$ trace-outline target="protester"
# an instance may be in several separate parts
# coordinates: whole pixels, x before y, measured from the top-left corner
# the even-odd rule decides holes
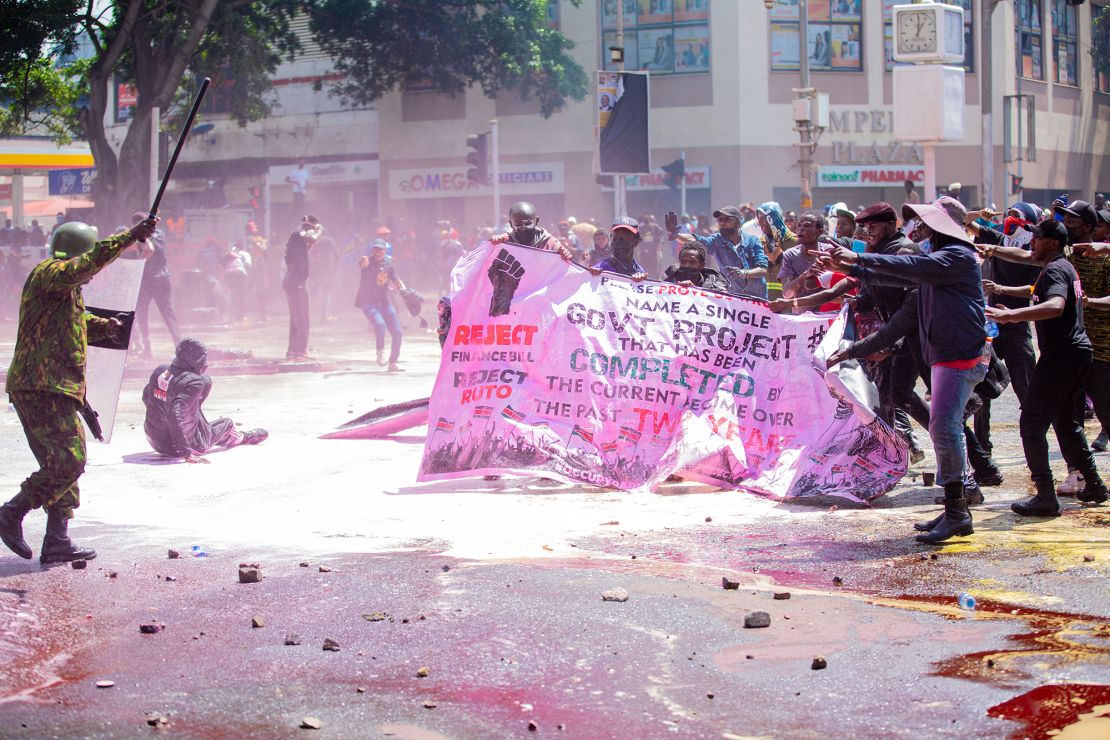
[[[310,252],[310,263],[311,278],[309,282],[310,295],[318,310],[318,316],[321,324],[326,324],[333,317],[329,316],[329,307],[334,288],[336,273],[340,257],[340,252],[335,240],[326,232],[317,241]]]
[[[611,231],[612,255],[593,265],[591,271],[595,276],[605,272],[612,272],[630,277],[635,281],[641,281],[647,278],[647,274],[643,267],[637,262],[634,256],[635,249],[640,242],[639,225],[637,221],[630,217],[622,217],[614,221]]]
[[[836,221],[835,237],[851,239],[854,238],[856,229],[856,214],[845,206],[835,209],[834,214]]]
[[[221,417],[209,423],[201,408],[212,390],[212,378],[205,374],[207,367],[207,347],[198,340],[186,337],[178,345],[171,364],[158,366],[152,373],[142,395],[145,410],[144,431],[148,441],[155,451],[168,457],[181,458],[187,463],[208,462],[202,456],[217,447],[232,448],[243,444],[258,445],[268,437],[268,432],[262,428],[240,433],[231,419]]]
[[[229,319],[236,323],[245,321],[249,296],[249,285],[248,280],[251,267],[251,258],[249,253],[234,242],[230,242],[226,252],[221,259],[223,267],[223,280],[229,298],[230,312]]]
[[[1091,397],[1096,415],[1104,428],[1110,426],[1110,314],[1094,310],[1089,317],[1085,317],[1084,328],[1093,349],[1092,361],[1082,381],[1082,390]],[[1110,262],[1107,258],[1075,251],[1067,258],[1077,273],[1082,293],[1089,298],[1100,298],[1110,294],[1110,285],[1106,279]],[[1053,213],[1061,219],[1071,244],[1090,243],[1099,219],[1097,213],[1088,202],[1077,200],[1068,205],[1059,200]],[[1036,263],[1030,250],[1009,246],[987,246],[980,249],[985,256],[1026,264]],[[1069,460],[1069,476],[1057,490],[1060,495],[1078,494],[1086,483],[1076,463]],[[1077,388],[1074,413],[1080,426],[1083,419],[1083,393]]]
[[[818,241],[824,233],[825,221],[816,212],[806,211],[797,220],[797,236],[798,244],[783,253],[778,275],[782,288],[782,298],[790,300],[806,296],[819,290],[816,280],[816,274],[810,273],[815,264],[818,251]],[[792,310],[796,313],[803,313],[806,309],[798,308],[796,303]]]
[[[23,288],[14,355],[6,377],[6,388],[40,468],[23,481],[19,493],[0,508],[0,538],[13,552],[28,560],[34,555],[23,537],[22,520],[31,509],[41,507],[46,510],[47,524],[39,561],[45,564],[95,558],[95,550],[75,546],[68,536],[68,523],[79,504],[78,482],[86,463],[85,434],[79,415],[85,407],[87,341],[123,338],[121,321],[96,317],[86,312],[81,287],[114,261],[130,244],[150,238],[155,232],[158,219],[148,218],[128,229],[98,242],[96,230],[84,223],[72,222],[55,229],[50,246],[51,255],[33,269]]]
[[[1032,258],[1043,266],[1033,285],[1003,288],[1004,294],[1015,296],[1023,291],[1032,297],[1033,304],[1022,308],[990,307],[986,313],[989,318],[1001,324],[1023,321],[1035,321],[1040,355],[1035,366],[1026,398],[1021,408],[1020,433],[1027,464],[1037,491],[1032,500],[1011,504],[1012,511],[1024,516],[1059,516],[1060,507],[1050,465],[1046,434],[1049,426],[1053,426],[1065,460],[1078,468],[1085,481],[1085,488],[1075,494],[1080,501],[1098,504],[1108,500],[1107,489],[1100,476],[1083,432],[1082,417],[1077,417],[1073,401],[1092,363],[1092,345],[1084,329],[1084,312],[1077,289],[1079,279],[1075,269],[1064,257],[1063,251],[1070,238],[1066,226],[1054,220],[1044,220],[1033,231]]]
[[[136,309],[136,321],[139,327],[141,340],[139,351],[142,357],[148,359],[153,358],[149,326],[150,301],[154,301],[175,345],[180,341],[180,332],[173,300],[172,284],[167,252],[165,233],[159,228],[151,238],[147,240],[139,255],[145,259]],[[148,218],[146,213],[139,211],[132,215],[133,224],[137,224]]]
[[[402,332],[399,318],[389,298],[390,287],[400,291],[407,289],[398,276],[392,260],[386,256],[386,241],[377,238],[368,247],[367,254],[360,259],[360,282],[355,304],[364,314],[374,328],[378,365],[383,366],[387,364],[384,355],[385,334],[388,329],[391,339],[388,372],[397,372],[401,370],[398,363],[402,341]]]
[[[905,348],[898,348],[888,357],[872,366],[871,376],[878,389],[880,398],[880,416],[909,443],[912,463],[920,462],[924,456],[902,407],[912,392],[914,381],[914,368]],[[916,252],[919,248],[898,228],[897,213],[889,203],[879,202],[860,211],[856,218],[857,228],[861,230],[866,252],[873,254],[895,255],[905,251]],[[872,281],[863,285],[856,303],[858,311],[864,315],[864,322],[888,322],[904,303],[906,285],[885,285]],[[837,242],[840,247],[850,248],[851,241],[842,239]]]
[[[921,198],[915,190],[915,183],[911,180],[906,180],[904,183],[904,188],[906,195],[905,203],[916,204],[921,202]]]
[[[302,159],[297,161],[297,167],[285,177],[285,182],[291,184],[292,188],[293,207],[295,213],[304,213],[306,205],[307,190],[310,174],[305,165],[305,161]]]
[[[593,234],[592,240],[593,246],[587,257],[586,264],[593,264],[607,259],[612,254],[610,245],[609,232],[603,229],[596,229]]]
[[[723,293],[728,293],[728,282],[721,273],[714,269],[706,266],[707,253],[704,246],[696,242],[691,242],[684,245],[679,255],[679,264],[668,266],[662,278],[666,282],[675,283],[687,287],[696,287]]]
[[[300,229],[292,232],[286,242],[285,259],[287,270],[282,285],[287,298],[290,315],[288,348],[286,355],[287,359],[309,359],[308,348],[310,321],[309,297],[307,286],[309,275],[309,252],[323,232],[323,227],[313,214],[303,217]]]
[[[1014,392],[1020,404],[1024,402],[1035,362],[1031,330],[1027,322],[1000,324],[998,336],[993,339],[993,349],[1006,365]],[[1002,231],[980,225],[977,219],[990,211],[969,211],[965,217],[965,225],[976,237],[976,244],[1002,245],[1029,251],[1039,211],[1035,205],[1018,201],[1007,210]],[[985,280],[984,285],[988,303],[1010,308],[1019,308],[1028,305],[1028,294],[1016,297],[995,290],[994,285],[1011,286],[1032,284],[1039,271],[1034,265],[1010,262],[994,256],[985,259],[982,268]],[[990,434],[990,400],[985,400],[983,407],[976,413],[975,422],[976,435],[985,449],[992,449]]]
[[[930,531],[917,536],[919,543],[934,544],[975,532],[964,494],[966,447],[963,431],[963,413],[973,388],[986,377],[989,354],[983,355],[987,347],[980,271],[977,258],[966,232],[940,207],[933,204],[907,205],[903,209],[904,218],[916,218],[924,223],[930,243],[928,254],[903,255],[876,253],[858,254],[843,246],[834,247],[823,260],[827,265],[849,267],[850,274],[861,279],[865,286],[882,282],[892,282],[905,286],[919,285],[919,336],[924,357],[931,370],[932,398],[929,429],[937,459],[937,480],[945,489],[945,511]]]
[[[719,229],[718,233],[708,237],[695,234],[678,233],[678,216],[673,210],[664,217],[668,237],[673,244],[695,241],[705,247],[708,256],[714,260],[718,269],[728,280],[730,293],[736,295],[750,295],[763,299],[767,299],[767,257],[758,239],[741,233],[740,226],[743,216],[736,206],[725,206],[713,212]]]
[[[767,201],[756,208],[756,218],[763,235],[763,248],[768,260],[769,266],[768,272],[772,280],[777,280],[777,271],[783,253],[797,244],[797,237],[786,222],[786,218],[780,205],[774,201]]]

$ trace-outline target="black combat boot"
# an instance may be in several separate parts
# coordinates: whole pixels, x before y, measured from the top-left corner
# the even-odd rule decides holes
[[[1060,505],[1058,500],[1054,481],[1050,479],[1046,481],[1039,481],[1036,485],[1037,490],[1033,498],[1027,501],[1011,504],[1012,511],[1020,515],[1025,516],[1055,517],[1060,515]]]
[[[925,544],[938,544],[955,536],[966,536],[974,533],[972,518],[964,496],[964,485],[962,480],[945,484],[945,511],[931,530],[915,537],[918,542]]]
[[[96,550],[79,548],[73,544],[68,535],[68,519],[58,509],[47,509],[47,526],[39,561],[43,564],[67,562],[75,560],[90,560],[96,557]]]
[[[1086,485],[1084,489],[1076,493],[1076,497],[1080,502],[1095,504],[1100,504],[1108,500],[1108,491],[1097,470],[1097,468],[1083,473]]]
[[[268,431],[260,428],[244,432],[243,437],[242,444],[249,445],[255,445],[259,444],[268,438]]]
[[[0,538],[7,547],[24,559],[31,559],[34,555],[24,538],[22,527],[22,521],[25,516],[33,507],[24,500],[24,495],[21,493],[0,507]]]

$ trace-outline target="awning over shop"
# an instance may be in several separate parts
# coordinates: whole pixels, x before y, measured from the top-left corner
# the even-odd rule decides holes
[[[85,168],[94,166],[93,156],[87,144],[77,143],[59,145],[49,138],[37,137],[21,137],[0,140],[0,170],[39,171],[64,168]]]

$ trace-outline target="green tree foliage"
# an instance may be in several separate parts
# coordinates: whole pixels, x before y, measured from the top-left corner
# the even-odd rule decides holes
[[[74,117],[55,115],[53,111],[72,110],[77,98],[67,81],[73,76],[64,69],[59,70],[53,62],[54,58],[72,51],[76,42],[76,19],[82,11],[82,0],[9,0],[0,4],[0,27],[6,30],[0,36],[0,99],[8,102],[0,109],[0,135],[11,135],[31,129],[47,132],[62,141],[68,141],[73,133]]]
[[[0,41],[0,135],[47,131],[58,139],[81,138],[89,143],[98,170],[93,193],[101,223],[115,225],[148,199],[152,108],[161,110],[163,130],[175,130],[198,82],[205,75],[213,77],[213,90],[228,97],[231,116],[242,124],[268,115],[274,98],[270,79],[282,59],[294,57],[300,47],[289,23],[297,13],[309,13],[316,41],[336,58],[336,70],[347,75],[332,91],[349,103],[366,104],[403,85],[430,83],[436,89],[455,94],[476,83],[490,96],[507,87],[539,99],[545,116],[561,108],[569,98],[582,99],[587,89],[585,73],[568,53],[573,43],[547,25],[546,0],[8,0],[0,5],[0,19],[9,31]],[[138,96],[125,137],[117,148],[110,143],[105,123],[116,83],[134,84]],[[65,65],[60,61],[80,43],[93,47],[93,57]]]
[[[568,98],[583,99],[587,90],[586,72],[568,55],[574,44],[547,23],[547,0],[317,0],[311,14],[311,25],[317,42],[336,59],[336,69],[347,77],[335,85],[335,92],[347,101],[365,105],[400,87],[429,88],[455,95],[477,84],[492,98],[503,88],[514,88],[525,100],[536,95],[546,117],[562,108]]]
[[[1110,5],[1104,5],[1094,18],[1091,51],[1096,72],[1106,75],[1110,75]],[[1093,11],[1096,6],[1092,6]]]

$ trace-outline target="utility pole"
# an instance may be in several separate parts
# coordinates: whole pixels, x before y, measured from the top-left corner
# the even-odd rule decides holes
[[[799,0],[799,33],[800,89],[794,90],[795,100],[808,100],[809,113],[806,121],[796,120],[796,128],[800,135],[799,169],[801,178],[800,197],[800,206],[804,209],[812,209],[812,195],[810,183],[810,169],[813,150],[811,134],[812,109],[816,92],[810,87],[810,75],[808,53],[808,0]]]
[[[993,126],[993,113],[992,25],[993,12],[996,6],[996,0],[985,0],[980,3],[981,27],[980,67],[981,89],[980,93],[982,120],[982,168],[981,203],[988,207],[994,201]]]
[[[489,121],[491,129],[491,145],[492,177],[493,203],[493,214],[494,218],[492,224],[495,229],[500,222],[501,217],[500,204],[500,166],[498,120],[493,119]]]
[[[613,174],[614,200],[614,219],[626,216],[625,190],[626,186],[625,176],[621,174]],[[617,71],[624,72],[624,5],[623,0],[617,0],[616,5],[617,13],[616,36],[616,46],[622,49]]]
[[[687,212],[687,199],[686,176],[686,162],[685,151],[682,149],[680,156],[682,163],[683,174],[681,180],[681,201],[680,203],[681,211],[680,215],[684,217]]]

